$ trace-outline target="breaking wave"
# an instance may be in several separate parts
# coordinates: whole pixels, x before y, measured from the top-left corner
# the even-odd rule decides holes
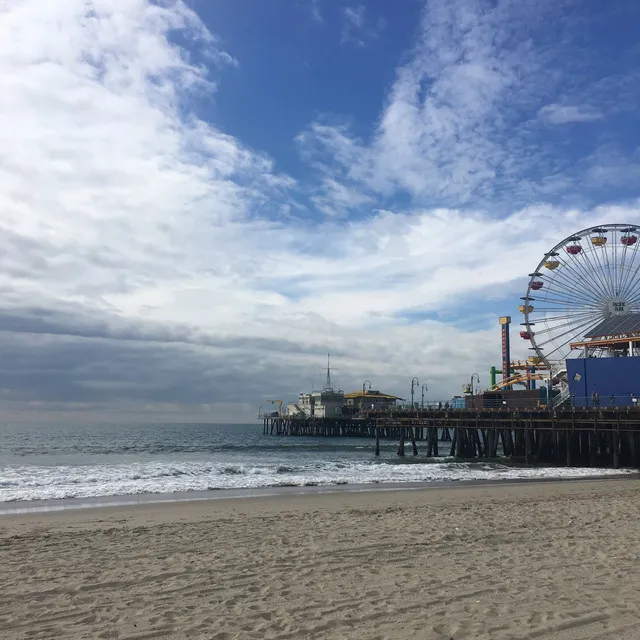
[[[570,478],[614,474],[619,474],[620,470],[580,468],[527,468],[488,463],[418,462],[409,463],[366,461],[362,462],[326,461],[294,465],[277,463],[253,464],[236,464],[195,461],[176,462],[141,462],[83,465],[11,465],[3,467],[0,479],[0,502],[6,502],[181,492],[287,486],[315,486],[347,484],[437,482],[446,481],[552,478]]]

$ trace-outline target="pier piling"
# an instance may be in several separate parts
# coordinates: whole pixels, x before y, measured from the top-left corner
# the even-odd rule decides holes
[[[398,450],[398,456],[404,457],[405,453],[405,428],[404,426],[400,426],[400,436]]]
[[[417,427],[409,427],[412,446],[413,455],[416,456],[418,455],[418,449],[417,447],[415,433],[417,429]]]

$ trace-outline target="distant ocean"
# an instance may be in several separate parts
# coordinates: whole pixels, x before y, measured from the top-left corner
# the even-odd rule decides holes
[[[427,460],[424,456],[397,458],[395,442],[383,441],[380,458],[374,458],[374,440],[354,438],[290,438],[262,435],[262,425],[163,424],[127,425],[16,425],[0,425],[0,503],[70,499],[90,499],[111,496],[156,495],[187,492],[295,486],[371,485],[375,483],[424,483],[449,481],[594,476],[621,472],[611,470],[547,468],[526,468],[499,464],[450,462],[445,458]],[[448,452],[450,444],[442,442],[441,451]]]

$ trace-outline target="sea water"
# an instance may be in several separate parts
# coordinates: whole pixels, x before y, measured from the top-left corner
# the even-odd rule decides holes
[[[262,434],[262,425],[170,424],[91,425],[75,424],[44,424],[0,424],[0,503],[100,498],[110,496],[159,495],[234,489],[352,485],[359,486],[386,483],[423,483],[470,480],[524,479],[608,475],[620,470],[565,468],[530,468],[483,462],[458,463],[445,458],[427,459],[424,455],[424,443],[418,443],[423,455],[398,458],[394,441],[381,441],[381,456],[374,457],[374,440],[361,438],[281,437]],[[451,444],[441,442],[440,453],[448,453]]]

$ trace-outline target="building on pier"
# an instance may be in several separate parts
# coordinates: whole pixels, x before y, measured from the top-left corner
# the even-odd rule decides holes
[[[361,411],[368,410],[387,410],[395,407],[398,400],[402,401],[404,399],[394,395],[383,393],[378,390],[366,389],[352,392],[344,395],[346,413],[351,414]]]
[[[308,393],[300,393],[297,401],[288,404],[286,408],[286,415],[315,418],[342,418],[344,414],[345,399],[345,395],[342,390],[326,389],[319,391],[312,391]]]
[[[640,313],[629,313],[621,315],[612,315],[587,333],[584,340],[570,344],[572,350],[581,352],[580,357],[566,360],[567,374],[572,402],[574,406],[590,405],[596,402],[604,406],[613,403],[618,406],[635,406],[640,396]]]
[[[304,418],[323,418],[340,419],[345,417],[345,395],[342,389],[334,389],[331,377],[330,357],[329,355],[327,361],[326,378],[324,388],[318,391],[313,391],[306,393],[300,393],[296,402],[291,402],[286,406],[285,415],[290,416]]]

